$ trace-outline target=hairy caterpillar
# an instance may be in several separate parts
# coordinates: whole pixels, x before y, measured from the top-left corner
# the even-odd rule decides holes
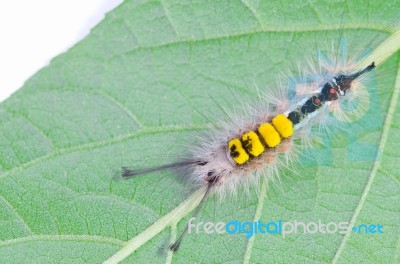
[[[249,176],[260,174],[266,166],[276,166],[277,154],[289,152],[292,142],[298,133],[318,116],[321,111],[327,110],[328,106],[346,95],[351,89],[353,83],[375,68],[374,61],[368,66],[355,72],[339,72],[319,85],[313,95],[300,100],[290,107],[285,103],[275,106],[275,110],[269,109],[258,116],[259,121],[250,123],[229,135],[233,128],[229,128],[225,131],[214,132],[191,151],[191,155],[181,161],[153,168],[135,170],[124,168],[121,176],[126,178],[141,174],[170,168],[175,169],[184,169],[190,176],[192,181],[199,184],[204,183],[205,191],[200,203],[193,214],[196,215],[201,205],[207,197],[214,190],[224,193],[227,188],[234,192],[235,186],[245,180],[249,180]],[[181,242],[188,229],[185,229],[175,243],[170,246],[171,251],[178,250]]]
[[[201,186],[200,191],[201,195],[194,213],[195,216],[207,197],[213,192],[217,192],[223,196],[228,192],[234,192],[239,185],[248,186],[257,181],[265,167],[272,168],[272,172],[277,170],[276,167],[284,164],[282,157],[278,157],[279,153],[288,154],[292,153],[291,148],[293,139],[307,140],[307,132],[315,121],[319,121],[320,117],[331,110],[335,112],[337,116],[341,116],[340,101],[349,97],[351,92],[355,92],[355,88],[362,88],[362,84],[375,67],[385,60],[382,55],[377,59],[372,59],[368,56],[369,62],[351,64],[333,59],[336,63],[333,68],[321,62],[313,80],[318,85],[305,87],[305,95],[288,100],[287,95],[275,96],[260,106],[253,106],[246,109],[246,113],[239,116],[235,114],[220,128],[211,131],[209,135],[188,147],[192,155],[186,156],[177,162],[161,166],[141,169],[133,169],[125,168],[122,174],[123,177],[131,177],[137,175],[165,169],[182,170],[189,176],[189,180]],[[186,228],[170,248],[173,251],[177,251],[187,230]],[[274,174],[267,174],[268,179]],[[252,142],[252,148],[248,145]]]

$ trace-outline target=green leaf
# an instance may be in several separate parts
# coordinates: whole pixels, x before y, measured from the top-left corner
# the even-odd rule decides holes
[[[240,190],[236,199],[228,198],[220,202],[217,197],[211,197],[198,217],[199,221],[227,222],[237,219],[252,221],[259,218],[265,221],[347,221],[357,225],[363,223],[384,225],[384,233],[380,235],[362,234],[299,234],[287,236],[257,234],[249,241],[243,235],[189,234],[176,254],[172,256],[164,249],[184,227],[189,216],[181,219],[190,209],[183,206],[193,191],[179,178],[168,172],[140,176],[128,181],[116,181],[112,176],[124,165],[142,166],[166,163],[181,152],[186,144],[195,144],[194,133],[206,127],[209,121],[197,112],[210,116],[221,112],[210,96],[223,106],[237,104],[229,89],[248,105],[253,103],[258,93],[252,87],[273,87],[278,74],[294,69],[293,63],[307,64],[307,60],[316,53],[316,47],[328,49],[343,35],[352,36],[355,47],[367,48],[371,40],[383,41],[395,32],[390,25],[399,18],[400,4],[396,1],[350,1],[334,3],[323,1],[304,2],[282,1],[201,1],[189,4],[182,1],[133,1],[128,0],[109,14],[85,39],[32,77],[18,92],[0,105],[0,259],[5,263],[85,262],[98,263],[127,250],[126,263],[263,263],[400,262],[400,175],[398,163],[400,143],[398,95],[400,90],[399,55],[392,50],[388,61],[378,67],[376,77],[379,87],[378,115],[370,115],[361,122],[372,125],[368,131],[359,130],[335,135],[332,142],[318,153],[328,153],[327,164],[314,165],[296,164],[298,175],[287,169],[282,171],[281,181],[260,187],[260,197],[252,190],[248,196]],[[130,241],[142,242],[133,253],[129,249]]]

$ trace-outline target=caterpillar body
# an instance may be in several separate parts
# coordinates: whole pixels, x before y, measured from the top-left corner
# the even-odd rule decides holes
[[[285,94],[281,93],[281,98],[273,97],[271,101],[261,100],[261,106],[252,110],[252,112],[258,112],[247,119],[253,119],[244,125],[239,122],[235,121],[235,116],[229,117],[225,124],[216,129],[212,130],[200,139],[198,144],[193,144],[189,149],[190,154],[176,162],[160,166],[141,169],[131,169],[124,166],[121,176],[127,178],[156,171],[167,169],[182,171],[189,177],[189,181],[200,186],[203,190],[201,199],[194,212],[193,217],[197,215],[206,198],[212,193],[216,192],[223,196],[228,192],[234,194],[239,185],[247,187],[258,181],[261,175],[268,179],[273,178],[282,163],[278,157],[281,153],[286,155],[286,161],[291,161],[292,150],[290,151],[295,140],[307,137],[307,131],[311,128],[312,124],[319,121],[318,117],[328,112],[332,105],[337,104],[352,90],[353,86],[375,68],[375,63],[371,62],[367,67],[355,71],[343,70],[338,70],[325,74],[325,78],[319,78],[317,88],[313,86],[308,87],[307,95],[290,101]],[[178,250],[182,241],[188,230],[187,226],[176,241],[170,246],[170,250],[174,252]],[[325,73],[329,71],[325,68]]]

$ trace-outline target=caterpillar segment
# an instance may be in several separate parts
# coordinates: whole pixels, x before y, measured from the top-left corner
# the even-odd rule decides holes
[[[352,82],[364,74],[371,71],[375,68],[375,64],[373,61],[369,66],[353,74],[343,75],[338,75],[337,77],[333,77],[331,81],[327,82],[321,87],[317,90],[316,94],[299,102],[295,109],[289,110],[284,113],[292,122],[296,131],[303,127],[315,116],[319,113],[319,111],[333,102],[339,100],[339,98],[345,96],[348,90],[351,90]]]
[[[264,123],[260,125],[256,131],[250,131],[243,134],[241,138],[236,138],[229,140],[228,147],[230,159],[237,165],[242,165],[270,150],[276,148],[283,140],[291,137],[294,131],[293,125],[292,121],[283,114],[279,114],[273,118],[272,117],[271,123]]]
[[[321,108],[328,105],[332,102],[338,100],[341,96],[345,96],[347,91],[351,88],[352,82],[365,73],[370,71],[375,68],[374,62],[364,69],[353,74],[345,75],[340,75],[332,79],[332,81],[326,83],[317,90],[316,94],[299,102],[294,109],[286,111],[285,113],[279,114],[272,118],[270,122],[263,123],[254,131],[249,131],[245,133],[240,137],[232,139],[228,141],[228,159],[238,166],[246,164],[265,153],[278,152],[285,152],[286,148],[279,148],[279,146],[285,139],[289,139],[296,131],[303,127],[315,116],[316,116]]]

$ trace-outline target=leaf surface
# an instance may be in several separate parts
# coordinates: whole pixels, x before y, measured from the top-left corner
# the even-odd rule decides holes
[[[190,4],[177,1],[132,1],[128,0],[106,16],[88,37],[33,76],[17,93],[0,105],[0,259],[5,262],[25,263],[62,262],[101,262],[121,250],[127,241],[137,236],[184,201],[191,193],[182,180],[167,172],[141,176],[129,181],[115,181],[112,177],[122,165],[160,165],[180,153],[185,142],[193,142],[193,134],[206,126],[208,121],[197,113],[221,113],[209,97],[215,98],[223,106],[237,104],[230,94],[229,88],[249,105],[258,97],[254,87],[274,87],[273,80],[282,72],[294,69],[293,62],[307,63],[305,56],[316,55],[316,47],[328,47],[342,32],[358,38],[355,45],[368,47],[366,39],[376,38],[383,40],[393,32],[387,27],[399,17],[400,3],[396,1],[373,1],[367,5],[362,1],[348,1],[344,3],[276,1],[203,1]],[[286,172],[279,184],[269,186],[264,200],[252,192],[247,196],[241,191],[237,200],[229,199],[221,203],[213,196],[199,216],[203,221],[224,222],[240,219],[251,221],[257,216],[266,221],[351,221],[355,224],[376,223],[385,226],[383,235],[353,234],[346,236],[337,234],[291,235],[286,237],[256,234],[250,242],[242,235],[191,234],[187,237],[178,253],[172,257],[174,263],[275,263],[384,262],[400,262],[400,175],[398,162],[400,145],[398,93],[400,88],[397,72],[400,57],[397,53],[378,69],[379,98],[378,115],[370,115],[362,121],[374,125],[367,131],[361,130],[335,136],[325,153],[329,156],[329,163],[318,166],[297,166],[299,173]],[[163,263],[172,260],[163,250],[172,238],[169,226],[152,238],[126,259],[127,263]],[[177,225],[180,231],[186,223],[186,218]],[[379,72],[389,72],[382,81]]]

